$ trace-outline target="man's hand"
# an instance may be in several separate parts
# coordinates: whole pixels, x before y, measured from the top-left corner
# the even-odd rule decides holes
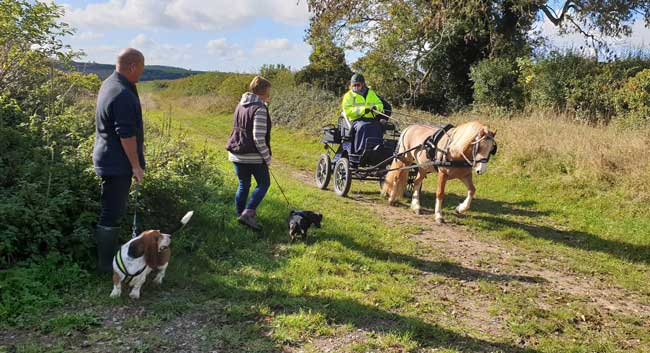
[[[133,176],[136,180],[136,183],[141,184],[144,176],[144,169],[143,169],[140,167],[132,168]]]
[[[265,161],[265,164],[268,166],[266,167],[270,167],[272,163],[270,158],[269,160]]]
[[[377,108],[376,106],[373,106],[369,108],[365,108],[365,110],[364,114],[368,114],[369,113],[374,112],[378,109]]]

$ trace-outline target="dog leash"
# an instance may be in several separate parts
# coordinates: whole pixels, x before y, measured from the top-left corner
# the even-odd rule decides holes
[[[135,202],[134,203],[134,215],[132,229],[132,239],[136,237],[137,237],[137,209],[138,197],[140,186],[139,182],[136,182],[135,190],[134,195]]]
[[[286,202],[288,207],[291,208],[291,205],[282,188],[276,178],[272,172],[270,168],[269,167],[269,171],[274,180],[282,194]]]

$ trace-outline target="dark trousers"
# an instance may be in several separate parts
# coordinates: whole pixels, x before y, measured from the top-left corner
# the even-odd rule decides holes
[[[245,209],[250,209],[255,210],[259,205],[264,197],[270,186],[270,179],[268,167],[266,164],[246,164],[233,162],[234,166],[235,172],[239,180],[239,185],[235,197],[235,203],[238,217]],[[250,200],[247,201],[249,192],[251,185],[251,179],[252,175],[255,179],[257,185],[252,194]]]
[[[132,181],[132,175],[127,176],[102,176],[101,191],[101,206],[98,224],[107,227],[117,227],[119,222],[126,212],[130,186]]]
[[[379,144],[383,135],[383,128],[378,119],[373,119],[363,118],[353,121],[353,127],[355,131],[354,146],[354,153],[361,154],[366,147],[370,149]]]

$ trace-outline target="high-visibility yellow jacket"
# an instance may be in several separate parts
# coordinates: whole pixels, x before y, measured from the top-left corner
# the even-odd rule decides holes
[[[347,119],[353,121],[362,118],[374,118],[377,114],[381,119],[382,115],[371,112],[365,113],[366,109],[375,106],[378,111],[383,113],[383,104],[381,100],[373,90],[368,88],[368,92],[365,99],[362,95],[356,93],[351,90],[344,95],[342,102],[342,109]]]

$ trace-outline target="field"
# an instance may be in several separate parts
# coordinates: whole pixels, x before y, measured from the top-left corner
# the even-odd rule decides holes
[[[213,157],[224,179],[212,200],[195,208],[200,217],[172,242],[173,259],[162,287],[147,284],[139,301],[109,299],[111,285],[108,276],[59,274],[71,287],[59,294],[61,301],[36,314],[22,315],[12,325],[0,324],[0,352],[547,352],[650,352],[650,238],[650,222],[648,178],[650,159],[647,154],[648,135],[605,128],[590,128],[544,113],[514,118],[492,113],[465,113],[444,119],[456,122],[479,118],[498,130],[499,154],[492,160],[487,174],[477,178],[477,198],[467,216],[454,216],[453,209],[465,195],[459,182],[450,183],[444,211],[448,222],[440,227],[433,222],[434,178],[427,179],[423,201],[428,213],[418,217],[409,210],[407,201],[392,208],[380,197],[378,184],[354,182],[349,198],[338,198],[331,190],[321,191],[314,188],[311,173],[322,147],[314,134],[278,126],[273,130],[274,172],[292,205],[288,207],[275,182],[258,213],[265,230],[260,235],[242,228],[235,220],[232,202],[236,181],[223,147],[232,125],[231,115],[210,113],[200,97],[165,96],[153,86],[143,86],[146,122],[168,130],[170,139],[184,140],[190,147]],[[323,229],[313,230],[309,242],[289,244],[284,221],[291,207],[320,211],[324,214]],[[420,120],[435,122],[442,118],[418,114]]]

